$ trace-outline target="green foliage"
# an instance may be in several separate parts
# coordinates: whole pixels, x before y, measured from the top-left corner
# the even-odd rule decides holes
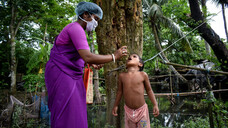
[[[16,41],[16,52],[17,64],[18,62],[17,67],[17,72],[20,73],[26,74],[26,72],[28,69],[26,66],[26,65],[29,61],[32,56],[35,52],[34,48],[33,48],[27,45],[29,44],[28,42],[24,42]]]
[[[22,68],[23,69],[25,69],[23,73],[28,74],[23,77],[23,81],[25,81],[24,86],[29,92],[34,92],[41,88],[45,86],[44,75],[43,73],[42,73],[45,67],[45,65],[49,59],[50,51],[52,47],[52,44],[48,43],[43,41],[43,42],[39,44],[39,49],[37,50],[36,51],[33,47],[32,50],[34,52],[28,53],[26,54],[28,55],[21,55],[22,57],[17,57],[21,60],[24,60],[21,58],[24,57],[26,57],[27,60],[22,64],[24,64]],[[21,46],[23,46],[23,44],[18,45]],[[42,41],[41,38],[40,40]],[[38,37],[37,39],[39,39]],[[38,73],[39,71],[39,75]],[[31,48],[30,49],[31,51]],[[25,72],[26,71],[28,72]]]
[[[106,124],[106,120],[105,105],[97,105],[91,104],[93,105],[87,105],[88,121],[88,127],[90,128],[94,127],[92,128],[102,128],[100,127],[104,128]]]
[[[106,128],[115,128],[115,126],[108,124],[107,124],[103,127]]]
[[[189,120],[185,120],[183,124],[183,127],[190,128],[209,128],[210,127],[209,120],[207,117],[206,119],[199,117],[195,117],[197,118],[190,117],[190,119]]]
[[[219,101],[219,100],[215,102],[213,107],[213,111],[216,112],[213,114],[217,113],[217,115],[214,115],[218,122],[215,124],[218,128],[218,124],[224,128],[227,126],[228,126],[228,120],[227,122],[228,118],[228,102],[223,103],[225,102],[222,101]]]
[[[33,127],[40,128],[46,128],[50,127],[40,121],[39,119],[28,119],[30,118],[25,119],[26,117],[26,115],[24,115],[25,110],[26,111],[24,107],[23,106],[15,105],[14,110],[12,117],[12,128],[20,128],[24,127],[29,128],[35,128]]]
[[[0,69],[1,74],[0,75],[1,80],[0,81],[0,88],[8,88],[9,86],[10,81],[10,77],[8,77],[10,73],[10,54],[9,49],[10,49],[8,44],[7,43],[4,43],[0,44],[0,51],[1,57],[0,55],[0,60],[2,63],[0,65],[1,68]],[[28,46],[28,42],[21,42],[16,40],[16,49],[17,67],[17,72],[19,73],[26,74],[27,69],[26,65],[28,62],[30,58],[34,52],[34,48],[30,48],[32,47]]]
[[[162,9],[165,16],[169,17],[174,21],[180,25],[180,27],[186,26],[184,27],[187,28],[187,27],[183,21],[182,23],[183,18],[188,18],[188,17],[190,13],[190,9],[188,5],[188,1],[187,3],[186,0],[169,0],[166,4],[162,5]]]
[[[148,5],[151,7],[148,10],[148,15],[149,21],[155,24],[156,24],[156,30],[159,34],[162,27],[161,26],[161,25],[165,27],[163,28],[169,29],[171,31],[171,35],[175,36],[173,37],[184,38],[179,42],[182,46],[182,48],[186,48],[184,50],[188,52],[192,52],[192,50],[188,40],[189,39],[185,37],[183,32],[179,27],[175,21],[174,21],[170,18],[164,15],[163,16],[163,11],[162,6],[166,5],[166,4],[168,1],[161,2],[157,1],[150,1]],[[162,39],[161,42],[163,41]]]
[[[66,2],[67,1],[57,0],[51,0],[46,3],[43,4],[45,10],[37,19],[37,16],[33,17],[31,17],[31,20],[37,24],[38,25],[39,25],[41,31],[44,32],[46,28],[47,29],[47,33],[46,36],[47,36],[49,41],[52,42],[53,42],[55,38],[64,27],[71,22],[72,22],[73,16],[75,15],[74,11],[76,4],[78,0],[73,0]]]
[[[143,38],[144,45],[143,48],[143,56],[142,58],[145,62],[145,60],[149,59],[158,53],[158,52],[155,47],[154,38],[153,34],[151,32],[151,28],[150,30],[149,24],[148,22],[144,22],[143,27],[143,33],[144,31]],[[160,67],[159,68],[163,69],[164,66],[160,65],[156,65],[156,63],[155,59],[150,61],[146,63],[145,63],[144,67],[144,71],[148,73],[150,75],[154,74],[155,67],[156,68]]]
[[[71,22],[71,20],[75,14],[74,9],[78,1],[79,0],[62,1],[64,0],[37,0],[33,1],[27,0],[13,0],[9,1],[1,0],[2,6],[0,6],[0,14],[2,21],[1,19],[0,25],[3,26],[0,30],[1,31],[0,36],[1,41],[7,42],[9,33],[8,32],[8,28],[10,24],[11,18],[11,13],[12,7],[14,7],[17,13],[16,12],[15,21],[14,25],[16,26],[19,22],[20,24],[20,28],[16,36],[17,40],[24,39],[25,39],[25,37],[33,36],[41,38],[45,37],[44,36],[43,32],[44,34],[47,24],[47,30],[46,37],[48,36],[50,42],[53,42],[54,39],[63,28],[65,26],[69,23]],[[23,19],[21,23],[20,21],[20,19]],[[31,40],[32,44],[33,40]]]
[[[6,43],[0,43],[0,63],[1,61],[0,66],[0,89],[4,88],[8,88],[10,86],[8,86],[10,82],[10,78],[7,76],[9,76],[10,68],[9,50],[8,47],[9,49],[9,45]]]
[[[19,128],[21,124],[22,126],[23,122],[23,121],[21,117],[23,113],[23,107],[21,106],[16,105],[14,108],[13,116],[12,117],[13,123],[12,127],[15,128]]]
[[[15,36],[16,42],[16,52],[17,68],[17,72],[25,74],[28,73],[37,73],[39,68],[43,68],[46,61],[47,61],[44,54],[44,50],[47,50],[45,46],[44,47],[37,45],[40,39],[45,38],[46,41],[51,43],[54,39],[65,26],[72,21],[73,16],[75,15],[74,10],[78,0],[63,1],[64,0],[37,0],[33,1],[29,0],[9,0],[11,1],[4,0],[0,0],[0,19],[1,17],[0,24],[0,44],[1,46],[0,53],[3,53],[0,58],[1,62],[0,69],[0,88],[9,88],[10,78],[9,76],[10,72],[10,46],[8,45],[10,38],[9,30],[10,24],[13,25],[14,29],[18,26],[18,30]],[[14,8],[16,13],[13,22],[11,22],[12,14],[12,8]],[[39,49],[40,46],[42,49],[41,51],[32,49],[34,48]],[[31,57],[31,55],[33,56],[26,67],[26,65]],[[36,38],[30,38],[32,37],[38,37]],[[33,60],[40,59],[37,61]]]
[[[165,127],[160,124],[162,124],[161,121],[156,118],[153,118],[151,125],[150,123],[151,128],[167,128],[169,127]]]
[[[158,9],[162,9],[162,13],[158,13],[157,18],[156,18],[159,23],[156,24],[159,35],[159,39],[163,50],[175,42],[181,37],[185,34],[189,34],[186,37],[187,40],[180,40],[169,48],[164,52],[170,62],[187,65],[196,65],[197,60],[208,60],[215,63],[215,69],[220,70],[221,68],[221,64],[215,56],[212,50],[211,55],[208,55],[205,48],[205,44],[203,39],[199,35],[197,31],[192,31],[194,32],[189,33],[192,29],[184,22],[187,18],[189,22],[190,14],[190,9],[188,3],[184,0],[176,0],[162,1],[154,0],[156,1],[147,0],[150,5],[154,4],[157,6],[161,6],[153,9],[152,5],[149,12],[151,13]],[[152,33],[150,25],[151,20],[147,18],[149,9],[144,0],[143,6],[146,11],[144,13],[145,17],[143,26],[144,36],[144,40],[143,59],[146,60],[150,58],[160,52],[155,49],[155,40]],[[162,59],[158,56],[152,60],[148,61],[145,65],[144,71],[150,75],[154,75],[158,70],[160,74],[166,73],[168,66],[161,63]],[[193,52],[189,52],[190,50],[188,45],[190,45]],[[178,27],[176,28],[171,24],[173,23]],[[164,21],[164,17],[168,19]],[[195,21],[191,23],[195,25]],[[209,15],[212,15],[210,13],[206,13]],[[180,33],[181,30],[184,33]],[[164,22],[164,24],[160,23]],[[155,13],[151,14],[152,15]]]
[[[204,103],[211,104],[211,102],[213,106],[212,111],[213,109],[213,114],[214,124],[216,127],[220,127],[224,128],[228,126],[228,121],[227,123],[228,117],[228,104],[227,100],[226,102],[214,99],[212,98],[214,97],[210,98],[207,97],[206,99],[202,99],[203,104]],[[210,94],[209,92],[208,94]],[[211,97],[210,95],[209,97]]]
[[[167,98],[160,97],[156,99],[159,101],[156,101],[163,104],[161,105],[159,105],[159,110],[166,111],[168,111],[169,107],[170,109],[171,104],[169,100],[167,100]],[[146,98],[145,100],[147,104],[149,109],[152,109],[153,107],[153,105],[149,98]]]
[[[28,70],[27,71],[29,74],[32,70],[36,69],[34,73],[38,73],[38,72],[40,69],[44,69],[45,65],[49,59],[50,53],[50,51],[53,45],[49,43],[43,41],[42,45],[40,42],[39,47],[40,49],[35,52],[34,53],[30,59],[26,66],[27,66]],[[38,68],[39,70],[37,70]]]
[[[194,57],[193,53],[192,52],[193,49],[189,42],[190,42],[188,37],[182,38],[184,39],[178,41],[179,37],[180,38],[184,36],[185,30],[186,29],[181,29],[187,25],[183,24],[178,24],[181,23],[174,20],[172,15],[168,15],[172,13],[171,9],[175,9],[171,6],[167,6],[170,8],[166,8],[166,5],[169,4],[169,1],[152,1],[148,0],[148,4],[150,8],[144,3],[144,7],[145,11],[144,15],[149,16],[151,17],[147,18],[144,18],[143,30],[144,32],[144,42],[143,57],[147,59],[143,59],[146,60],[152,57],[158,53],[160,52],[156,50],[155,45],[155,40],[152,33],[150,25],[152,21],[156,23],[157,31],[159,34],[159,39],[161,43],[163,49],[164,49],[169,46],[173,43],[177,41],[177,43],[165,51],[165,55],[166,53],[168,58],[171,62],[175,62],[188,64],[192,64],[191,58],[188,56],[191,55],[190,57]],[[149,61],[151,63],[146,63],[144,72],[145,71],[150,75],[151,75],[155,74],[155,70],[160,72],[160,74],[166,73],[168,66],[160,63],[161,60],[158,55],[156,59]],[[151,18],[155,14],[155,19]],[[187,5],[187,2],[185,2],[185,5]]]
[[[45,86],[44,74],[27,74],[29,75],[25,75],[23,78],[24,82],[25,80],[24,87],[29,92],[35,92],[39,90],[43,87]]]

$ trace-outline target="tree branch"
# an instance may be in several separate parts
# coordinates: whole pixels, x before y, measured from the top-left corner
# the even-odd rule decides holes
[[[16,26],[15,31],[15,35],[16,35],[22,21],[31,15],[31,13],[28,13],[28,14],[20,18]]]

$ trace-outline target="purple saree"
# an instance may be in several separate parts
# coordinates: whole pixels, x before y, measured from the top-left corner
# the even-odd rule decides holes
[[[56,45],[56,41],[51,51],[50,59],[46,65],[45,74],[45,81],[48,93],[48,105],[51,112],[51,128],[87,128],[87,116],[86,99],[86,95],[85,88],[83,82],[83,74],[84,62],[78,53],[73,43],[66,45]]]

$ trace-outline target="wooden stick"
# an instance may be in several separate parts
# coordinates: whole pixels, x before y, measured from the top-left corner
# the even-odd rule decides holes
[[[213,70],[209,70],[195,67],[191,66],[184,65],[178,64],[167,62],[166,62],[163,64],[171,65],[175,66],[188,68],[197,70],[206,71],[207,71],[220,74],[228,75],[228,72],[219,71]]]
[[[185,96],[199,94],[209,92],[207,91],[203,91],[201,92],[187,92],[177,93],[173,93],[173,96]],[[169,96],[172,94],[170,93],[154,93],[156,97]],[[223,92],[228,91],[228,89],[221,89],[217,90],[212,90],[212,92]],[[106,96],[106,94],[101,94],[102,96]],[[144,94],[144,96],[147,96],[147,94]]]
[[[170,76],[170,75],[158,75],[154,76],[151,76],[149,79],[161,78]],[[200,74],[180,74],[183,76],[190,76],[188,77],[193,76],[199,76],[206,75],[202,73]],[[212,76],[218,76],[218,75],[209,75]],[[177,75],[173,75],[173,73],[171,76],[175,76]],[[219,76],[223,76],[224,75],[220,75]]]
[[[201,92],[188,92],[176,93],[172,93],[173,94],[171,95],[178,96],[185,96],[198,94],[205,93],[208,91],[203,91]],[[166,96],[170,96],[171,94],[171,93],[155,93],[156,98],[157,97]],[[214,92],[219,92],[228,91],[228,89],[221,89],[217,90],[211,90]],[[145,95],[147,95],[146,93]]]

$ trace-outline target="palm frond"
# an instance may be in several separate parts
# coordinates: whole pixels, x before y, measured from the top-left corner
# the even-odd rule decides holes
[[[184,43],[182,45],[187,52],[193,52],[192,48],[187,38],[188,37],[185,37],[183,36],[186,36],[185,35],[175,23],[170,19],[163,16],[161,18],[160,16],[160,21],[165,27],[170,29],[171,30],[173,34],[177,34],[179,38],[180,36],[180,38],[183,37],[184,37],[184,38],[182,39],[185,41],[181,41]]]
[[[212,2],[216,4],[218,7],[220,4],[224,4],[224,6],[228,7],[228,0],[212,0]]]
[[[149,14],[148,16],[151,18],[155,18],[156,19],[162,16],[163,16],[163,14],[160,6],[156,4],[153,4],[148,11],[148,15]]]
[[[28,69],[28,71],[26,72],[30,73],[34,68],[38,67],[40,62],[39,59],[39,54],[40,56],[39,52],[35,52],[37,53],[34,53],[32,57],[30,59],[26,66]]]

